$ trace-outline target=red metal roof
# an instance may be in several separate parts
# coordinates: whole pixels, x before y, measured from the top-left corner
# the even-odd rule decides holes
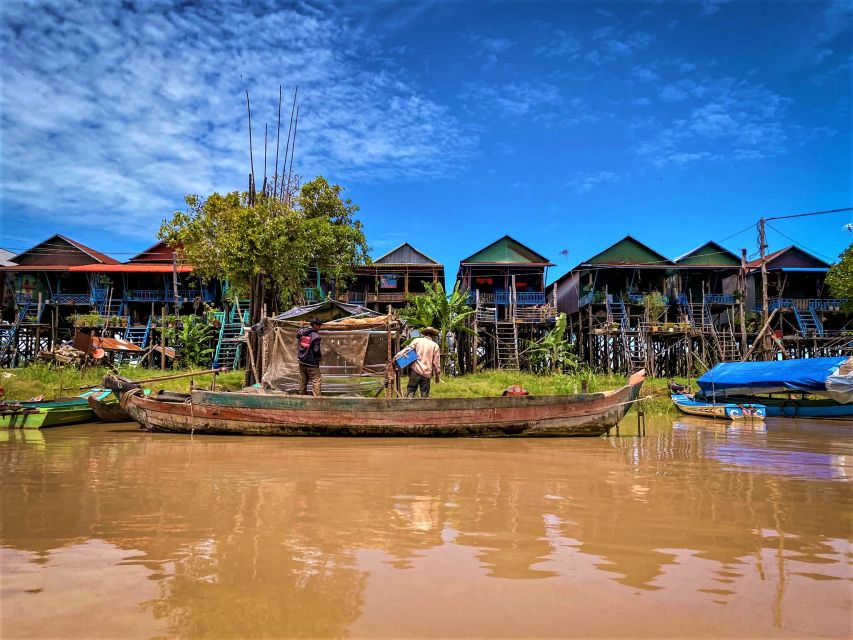
[[[68,265],[14,265],[10,266],[0,266],[0,271],[68,271],[71,267]]]
[[[107,273],[117,272],[122,273],[173,273],[173,264],[146,264],[142,263],[132,264],[123,263],[125,264],[94,264],[80,265],[66,268],[73,272],[84,272]],[[193,265],[177,265],[177,272],[182,273],[189,273],[193,271]]]

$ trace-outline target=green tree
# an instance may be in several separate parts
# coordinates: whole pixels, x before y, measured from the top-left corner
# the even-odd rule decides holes
[[[833,295],[839,298],[844,298],[848,300],[847,305],[853,304],[853,243],[839,255],[839,261],[831,266],[828,272],[825,280]]]
[[[467,304],[467,292],[460,290],[458,281],[455,285],[453,290],[448,296],[440,282],[433,283],[424,282],[425,293],[417,296],[409,295],[409,305],[401,311],[401,317],[414,327],[419,328],[431,326],[439,331],[439,343],[442,355],[442,367],[445,371],[449,355],[456,363],[456,353],[447,354],[447,333],[463,331],[471,334],[472,331],[467,325],[467,319],[476,311]]]
[[[264,302],[272,310],[291,307],[300,297],[311,267],[316,267],[341,282],[351,275],[354,268],[368,262],[368,248],[361,223],[354,217],[359,209],[350,199],[342,198],[343,186],[329,184],[321,175],[302,186],[292,204],[257,193],[252,205],[246,193],[213,194],[204,199],[194,194],[186,197],[188,207],[185,212],[175,212],[171,220],[163,220],[158,236],[176,250],[182,262],[190,263],[201,277],[227,280],[235,296],[251,298],[250,324],[259,322]],[[260,357],[256,335],[249,334],[250,351],[257,362]],[[249,370],[247,383],[253,379]]]
[[[578,366],[578,361],[574,353],[574,347],[566,338],[567,318],[565,313],[560,313],[554,328],[540,340],[528,342],[526,353],[534,370],[548,370],[555,372],[570,370],[575,371]]]

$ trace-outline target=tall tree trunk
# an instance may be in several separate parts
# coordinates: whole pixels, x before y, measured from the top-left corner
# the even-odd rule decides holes
[[[255,370],[259,376],[263,375],[261,368],[262,363],[261,352],[261,343],[260,334],[250,330],[247,335],[248,346],[247,361],[245,376],[245,386],[249,386],[261,380],[256,379]],[[249,326],[256,326],[262,320],[262,312],[265,296],[264,277],[261,275],[253,277],[250,288],[251,293]]]

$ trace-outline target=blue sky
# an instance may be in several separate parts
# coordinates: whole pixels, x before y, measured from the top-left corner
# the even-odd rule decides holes
[[[67,2],[6,0],[1,7],[2,153],[0,160],[0,245],[18,252],[58,231],[123,260],[151,244],[161,220],[183,204],[183,194],[245,189],[248,160],[244,89],[253,95],[256,169],[262,154],[263,122],[274,123],[279,83],[287,95],[299,83],[301,114],[295,166],[306,179],[320,174],[347,187],[360,212],[375,256],[407,240],[444,264],[452,277],[460,259],[507,233],[557,262],[552,278],[629,233],[672,258],[712,238],[733,250],[758,250],[752,225],[762,216],[853,206],[852,127],[853,55],[850,0],[815,2],[470,2],[168,2]],[[771,223],[771,251],[795,241],[824,257],[834,258],[853,238],[843,227],[853,215],[835,215]]]

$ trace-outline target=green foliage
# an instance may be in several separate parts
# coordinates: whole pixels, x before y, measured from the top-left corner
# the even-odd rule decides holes
[[[666,310],[666,303],[661,293],[657,291],[653,291],[644,295],[643,300],[644,307],[648,313],[649,320],[653,322],[657,321]]]
[[[166,329],[166,337],[169,344],[175,347],[182,366],[192,368],[209,365],[214,349],[210,346],[214,333],[213,329],[202,321],[202,317],[194,316],[188,316],[183,318],[179,329],[173,328]]]
[[[853,299],[853,243],[839,255],[839,261],[831,266],[826,276],[826,283],[835,297],[848,299],[848,306]]]
[[[368,250],[361,223],[354,218],[359,208],[349,200],[341,198],[342,186],[330,184],[321,176],[303,185],[292,206],[258,193],[254,206],[249,206],[247,194],[234,192],[224,195],[215,193],[204,199],[192,194],[186,197],[187,212],[175,212],[171,220],[163,220],[158,237],[177,250],[182,261],[193,264],[196,272],[204,278],[217,278],[228,282],[232,297],[246,298],[250,294],[253,283],[262,277],[284,305],[293,303],[301,293],[310,268],[314,266],[339,279],[349,276],[353,268],[366,263]]]
[[[100,313],[94,312],[93,313],[83,314],[73,314],[66,319],[76,327],[86,328],[93,327],[101,327],[104,323],[104,318]]]
[[[565,313],[560,313],[555,326],[551,331],[538,341],[530,341],[525,352],[534,371],[548,371],[553,372],[576,371],[578,367],[578,361],[574,353],[574,347],[566,338],[567,318]]]
[[[461,331],[473,333],[466,323],[468,318],[476,311],[467,305],[468,293],[460,290],[459,281],[455,285],[453,290],[448,296],[440,282],[432,283],[424,282],[425,293],[417,296],[409,295],[409,306],[402,310],[400,316],[409,324],[417,328],[431,326],[439,331],[439,343],[441,347],[443,367],[447,361],[446,346],[448,333]],[[453,358],[457,357],[454,352]]]

